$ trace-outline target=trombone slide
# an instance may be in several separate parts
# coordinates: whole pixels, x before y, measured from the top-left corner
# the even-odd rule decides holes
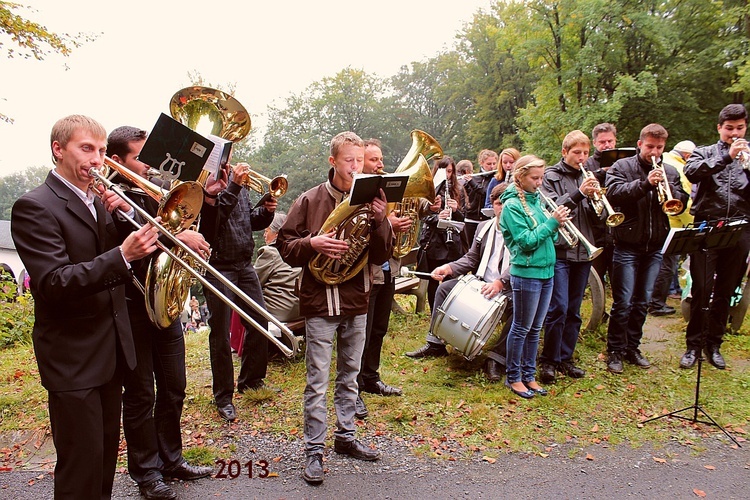
[[[237,305],[232,302],[229,298],[214,286],[202,275],[158,240],[156,246],[182,266],[205,287],[215,294],[242,318],[259,331],[278,347],[284,355],[291,358],[299,351],[299,340],[288,327],[261,307],[234,284],[211,266],[202,257],[176,238],[173,234],[160,224],[147,212],[127,197],[124,192],[105,177],[101,176],[97,170],[92,168],[91,176],[97,179],[132,206],[141,217],[154,226],[175,245],[181,248],[191,257],[209,272],[213,274],[221,283],[234,293],[257,312],[279,328],[292,342],[292,349],[290,349]],[[125,214],[121,213],[125,219],[137,228],[142,227],[139,223]]]

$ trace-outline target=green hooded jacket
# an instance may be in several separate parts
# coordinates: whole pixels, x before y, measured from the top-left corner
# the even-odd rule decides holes
[[[501,196],[503,207],[500,219],[502,233],[511,255],[510,275],[527,278],[546,279],[553,277],[556,254],[554,245],[559,225],[558,221],[552,217],[545,216],[540,204],[540,197],[538,192],[525,194],[526,201],[533,218],[527,214],[518,196],[517,188],[513,183],[505,190]]]

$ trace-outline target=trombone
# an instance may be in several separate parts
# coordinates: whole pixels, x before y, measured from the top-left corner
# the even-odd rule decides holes
[[[594,260],[603,250],[603,248],[597,247],[590,243],[575,225],[569,220],[559,226],[558,231],[567,244],[571,247],[574,247],[581,243],[589,257],[588,260]],[[556,202],[546,195],[540,190],[538,190],[541,198],[547,209],[543,205],[542,209],[546,217],[551,218],[551,211],[556,210],[558,206]]]
[[[615,211],[605,196],[606,188],[600,186],[597,181],[597,189],[591,199],[591,203],[598,217],[605,211],[607,212],[606,225],[610,227],[615,227],[621,224],[624,220],[624,214]],[[583,163],[578,163],[579,166],[585,178],[593,178],[595,175],[584,167]]]
[[[671,216],[675,216],[681,213],[683,210],[684,205],[681,201],[673,197],[667,176],[664,167],[657,164],[656,156],[651,156],[653,167],[653,169],[660,169],[662,172],[662,179],[656,186],[657,189],[658,199],[664,213]]]
[[[290,340],[292,344],[291,349],[273,335],[268,329],[264,328],[255,320],[207,280],[203,275],[170,249],[157,240],[157,247],[179,264],[205,287],[212,292],[231,308],[243,319],[260,332],[279,348],[284,355],[291,358],[299,351],[299,340],[287,326],[269,313],[224,276],[197,253],[182,242],[166,227],[156,221],[150,214],[127,197],[121,188],[110,181],[104,173],[95,168],[91,168],[88,173],[95,180],[114,192],[133,208],[140,216],[155,227],[175,245],[195,262],[212,275],[256,312],[277,326]],[[120,211],[122,216],[137,228],[142,227],[139,223]],[[114,169],[126,169],[110,159],[106,165]]]

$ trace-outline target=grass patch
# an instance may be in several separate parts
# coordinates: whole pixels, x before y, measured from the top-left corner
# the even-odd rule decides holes
[[[573,456],[590,444],[658,445],[670,439],[689,444],[698,452],[705,436],[727,439],[714,427],[671,419],[642,424],[646,418],[690,405],[694,397],[696,370],[680,370],[677,365],[684,348],[684,323],[680,317],[649,318],[646,325],[658,332],[644,343],[644,351],[654,365],[647,371],[627,365],[623,376],[608,374],[605,363],[606,325],[583,335],[577,349],[577,359],[588,374],[581,380],[563,378],[549,387],[551,395],[526,401],[515,396],[501,384],[488,383],[481,372],[483,357],[469,362],[457,354],[438,359],[412,360],[402,354],[423,344],[430,320],[427,314],[410,314],[403,316],[394,315],[383,347],[381,375],[385,382],[404,388],[403,397],[364,396],[371,416],[358,424],[360,437],[381,436],[408,443],[414,455],[446,459],[479,455],[493,457],[509,452],[542,454],[559,445],[568,445],[567,453]],[[186,335],[188,384],[182,429],[186,456],[192,462],[210,465],[215,457],[233,453],[238,435],[272,434],[277,439],[302,443],[302,395],[305,384],[304,358],[289,360],[279,356],[269,363],[267,383],[282,391],[263,390],[235,397],[239,418],[231,426],[219,418],[213,405],[207,331]],[[750,427],[750,398],[745,397],[750,386],[750,321],[747,317],[739,335],[727,335],[722,350],[730,367],[722,372],[705,363],[701,386],[701,403],[710,415],[740,439]],[[21,345],[4,349],[0,364],[0,432],[41,429],[48,426],[46,395],[40,384],[32,347]],[[332,401],[335,355],[328,395],[329,439],[335,419]],[[407,297],[404,307],[413,309],[413,297]]]

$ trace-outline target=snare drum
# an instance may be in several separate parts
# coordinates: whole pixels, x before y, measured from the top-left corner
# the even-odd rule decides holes
[[[436,311],[432,318],[430,330],[432,334],[441,339],[463,354],[467,360],[471,360],[478,355],[494,332],[502,316],[508,301],[507,297],[499,295],[491,299],[485,298],[481,293],[481,289],[485,282],[472,275],[465,275],[460,278],[441,306]]]

